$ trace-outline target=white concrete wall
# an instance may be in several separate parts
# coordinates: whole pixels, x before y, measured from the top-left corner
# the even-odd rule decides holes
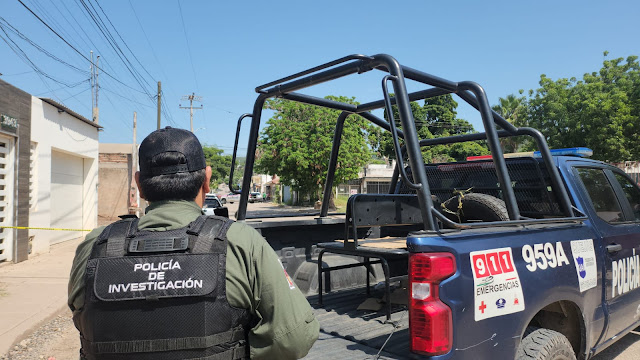
[[[64,112],[58,112],[57,108],[32,96],[32,106],[31,141],[37,143],[37,149],[38,159],[36,164],[37,184],[37,200],[35,206],[31,208],[29,220],[30,227],[51,227],[51,149],[82,158],[84,179],[83,190],[83,229],[91,229],[97,226],[97,206],[98,198],[97,194],[98,176],[98,129]],[[32,254],[48,252],[51,241],[57,237],[52,231],[44,230],[30,230],[29,235],[34,236]],[[88,232],[64,232],[70,238],[83,237]]]
[[[395,165],[395,160],[390,165],[382,164],[369,164],[365,167],[364,174],[365,177],[385,177],[390,178],[392,177]]]

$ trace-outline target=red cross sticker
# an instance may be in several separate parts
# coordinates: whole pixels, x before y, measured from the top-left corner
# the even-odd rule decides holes
[[[484,314],[484,310],[485,310],[487,306],[485,305],[484,301],[482,301],[480,307],[479,305],[479,310],[480,310],[482,314]]]

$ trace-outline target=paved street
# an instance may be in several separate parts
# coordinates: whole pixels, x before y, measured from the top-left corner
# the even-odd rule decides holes
[[[636,360],[640,359],[640,328],[636,328],[637,333],[630,333],[596,356],[592,360]]]

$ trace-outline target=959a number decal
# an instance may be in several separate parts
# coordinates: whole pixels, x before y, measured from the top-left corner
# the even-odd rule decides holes
[[[529,245],[524,245],[522,248],[522,257],[527,264],[526,266],[529,271],[534,272],[539,269],[544,270],[548,268],[554,268],[569,264],[569,261],[565,253],[561,242],[556,242],[555,245],[553,243],[535,244],[533,246]]]

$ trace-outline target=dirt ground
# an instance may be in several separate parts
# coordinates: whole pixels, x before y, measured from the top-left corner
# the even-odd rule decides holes
[[[73,360],[78,359],[80,345],[79,340],[79,335],[73,324],[70,311],[65,308],[57,314],[51,319],[35,329],[23,338],[6,354],[0,356],[0,360],[31,360],[35,359],[56,360]]]

